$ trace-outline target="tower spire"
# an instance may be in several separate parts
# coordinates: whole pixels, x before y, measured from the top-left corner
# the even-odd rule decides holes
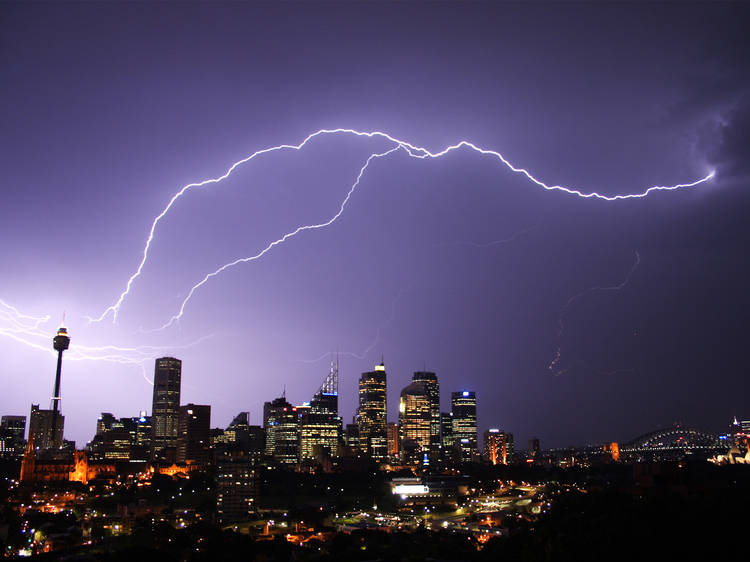
[[[334,395],[338,395],[338,354],[335,361],[331,360],[329,372],[319,390],[319,393]]]

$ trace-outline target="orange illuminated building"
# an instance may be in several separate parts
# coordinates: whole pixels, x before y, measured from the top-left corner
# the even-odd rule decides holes
[[[506,465],[511,462],[513,437],[512,434],[493,428],[485,431],[483,438],[484,448],[484,457],[490,464],[495,465],[501,464]]]
[[[50,482],[55,481],[59,482],[66,481],[86,483],[90,480],[97,479],[114,479],[116,474],[115,464],[99,463],[89,463],[86,451],[75,451],[72,456],[58,451],[42,451],[41,454],[34,448],[32,435],[27,445],[22,462],[20,476],[21,482]]]
[[[400,442],[399,437],[399,431],[398,424],[391,422],[387,423],[387,434],[388,454],[390,457],[397,458],[399,455],[399,446]]]
[[[618,442],[612,442],[604,445],[604,452],[611,454],[612,460],[616,462],[619,461],[620,455]]]

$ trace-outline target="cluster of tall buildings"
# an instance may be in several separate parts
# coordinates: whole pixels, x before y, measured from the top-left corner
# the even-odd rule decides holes
[[[164,357],[155,360],[151,417],[143,410],[139,416],[118,418],[107,412],[102,413],[96,422],[96,434],[86,447],[90,459],[96,461],[141,461],[165,464],[208,464],[211,459],[211,430],[210,425],[211,405],[181,404],[182,361],[172,357]]]
[[[411,382],[400,392],[398,422],[388,423],[388,379],[384,361],[361,375],[358,382],[358,406],[354,422],[344,426],[338,409],[339,363],[332,361],[329,372],[309,402],[293,406],[284,395],[263,404],[263,427],[250,425],[248,412],[239,413],[226,429],[211,428],[211,406],[198,404],[181,404],[182,362],[173,356],[155,359],[151,415],[142,410],[138,416],[120,418],[104,411],[97,420],[95,436],[86,446],[87,458],[94,462],[150,462],[162,465],[179,464],[207,465],[230,450],[243,450],[255,460],[266,458],[283,465],[326,462],[339,457],[363,455],[382,463],[434,466],[438,463],[472,462],[479,459],[476,396],[472,390],[452,392],[449,412],[441,411],[439,380],[434,372],[415,371]],[[32,449],[50,454],[72,452],[75,444],[63,440],[64,424],[60,394],[62,357],[71,342],[66,329],[61,327],[53,341],[58,357],[54,391],[50,409],[41,409],[36,403],[31,406],[28,442]],[[24,416],[4,416],[0,428],[0,454],[23,447]],[[509,462],[513,436],[492,429],[485,439],[485,456],[492,462]]]
[[[400,392],[398,424],[387,423],[387,376],[385,365],[381,362],[373,371],[362,373],[359,382],[359,406],[356,417],[356,423],[346,427],[344,439],[347,445],[358,447],[361,451],[380,461],[395,461],[411,465],[431,465],[448,462],[471,462],[479,460],[477,429],[477,404],[475,392],[466,390],[451,392],[450,412],[441,411],[440,388],[437,376],[434,372],[414,371],[412,381]]]
[[[265,454],[284,464],[299,464],[311,459],[319,460],[327,458],[363,454],[379,462],[401,463],[413,465],[429,465],[444,461],[469,462],[479,459],[477,433],[476,394],[470,390],[451,393],[451,412],[441,412],[439,383],[435,373],[424,371],[415,372],[410,384],[400,392],[398,423],[388,423],[387,396],[387,373],[383,362],[360,375],[358,387],[358,409],[353,423],[344,426],[338,412],[338,364],[332,363],[330,372],[311,401],[295,406],[289,403],[284,396],[264,404]]]
[[[400,393],[398,421],[388,423],[388,381],[384,361],[360,376],[358,383],[358,407],[353,423],[344,425],[338,411],[339,362],[332,362],[328,374],[310,401],[293,406],[284,395],[263,404],[263,426],[250,425],[249,412],[240,412],[225,429],[211,427],[211,406],[198,404],[181,404],[182,361],[171,356],[155,359],[151,415],[142,410],[138,416],[118,417],[106,411],[97,418],[95,435],[82,451],[75,451],[75,444],[63,439],[64,427],[60,395],[62,356],[71,341],[64,327],[60,329],[52,342],[58,355],[54,392],[49,410],[31,405],[27,443],[23,440],[26,422],[25,416],[3,416],[0,422],[0,456],[23,454],[22,480],[86,479],[119,472],[121,466],[132,472],[149,465],[161,471],[191,470],[209,465],[216,465],[218,510],[224,521],[252,509],[255,467],[260,463],[307,468],[322,466],[325,471],[346,460],[369,458],[383,464],[436,468],[479,460],[476,396],[472,390],[452,392],[449,412],[441,411],[439,380],[434,372],[417,371]],[[512,452],[512,435],[492,429],[485,436],[485,458],[494,464],[509,463]]]

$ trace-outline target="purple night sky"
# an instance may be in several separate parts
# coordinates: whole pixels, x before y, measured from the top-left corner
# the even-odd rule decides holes
[[[444,412],[455,389],[477,391],[479,430],[497,426],[514,433],[520,449],[535,434],[545,448],[630,438],[677,421],[718,432],[735,415],[750,417],[747,357],[750,149],[749,7],[738,4],[505,5],[466,3],[77,3],[67,4],[3,4],[0,25],[2,180],[0,276],[0,413],[28,415],[30,403],[50,404],[55,368],[51,339],[64,311],[72,342],[63,365],[62,393],[67,436],[81,447],[93,436],[100,411],[129,417],[151,408],[153,357],[170,354],[183,359],[182,401],[212,405],[212,425],[224,427],[242,409],[261,424],[263,403],[285,392],[292,404],[309,400],[327,374],[330,351],[340,350],[340,414],[348,424],[355,410],[357,377],[385,357],[389,388],[389,418],[396,421],[398,393],[423,366],[438,373]],[[182,185],[221,175],[235,162],[262,148],[299,142],[318,129],[342,127],[388,134],[435,152],[464,139],[498,152],[542,181],[612,195],[695,181],[716,170],[716,178],[694,187],[612,202],[544,190],[494,159],[463,148],[437,159],[412,159],[402,150],[372,161],[341,216],[329,227],[300,233],[253,262],[230,268],[197,290],[177,325],[152,333],[177,313],[190,288],[224,263],[253,254],[300,226],[333,218],[369,155],[394,147],[390,142],[341,134],[320,136],[300,151],[274,151],[241,166],[225,181],[186,192],[158,225],[146,264],[113,322],[87,323],[113,305],[138,266],[152,222]],[[24,334],[36,321],[17,316],[6,304],[26,315],[51,318]],[[94,345],[139,349],[93,351]],[[548,369],[559,346],[560,362]]]

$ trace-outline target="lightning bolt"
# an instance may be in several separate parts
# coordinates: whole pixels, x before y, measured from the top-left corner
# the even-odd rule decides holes
[[[210,334],[184,345],[154,346],[149,345],[126,347],[112,345],[96,346],[78,343],[70,348],[66,354],[66,361],[100,361],[125,365],[133,365],[138,366],[143,370],[145,379],[149,380],[145,373],[145,363],[176,349],[186,349],[197,345],[214,336]],[[35,316],[21,313],[19,309],[0,299],[0,334],[28,347],[56,357],[56,353],[49,344],[55,333],[42,327],[50,321],[50,315]]]
[[[692,187],[708,181],[714,177],[715,171],[695,181],[667,186],[656,185],[637,193],[610,196],[594,192],[585,193],[581,190],[560,185],[549,185],[533,176],[530,172],[511,163],[500,152],[480,147],[471,142],[463,140],[436,152],[431,151],[380,131],[361,131],[344,128],[322,129],[310,134],[297,144],[283,144],[266,148],[255,152],[231,165],[222,175],[186,185],[175,193],[161,212],[153,220],[140,261],[135,271],[130,277],[115,303],[105,309],[98,318],[87,317],[90,322],[100,322],[111,314],[115,323],[122,304],[131,291],[133,284],[142,273],[149,256],[149,252],[158,224],[168,213],[176,201],[191,189],[206,187],[220,182],[228,177],[240,166],[260,156],[274,152],[286,150],[300,151],[315,138],[328,135],[350,135],[350,136],[382,139],[392,144],[391,150],[382,153],[372,154],[361,170],[356,183],[347,195],[338,213],[331,220],[324,223],[302,226],[270,244],[259,254],[230,262],[205,276],[201,281],[192,287],[187,298],[183,302],[177,315],[173,316],[160,330],[170,326],[182,316],[185,306],[196,290],[220,273],[235,265],[257,260],[274,247],[303,231],[326,227],[333,223],[341,213],[371,160],[382,157],[399,149],[403,150],[411,157],[421,159],[436,159],[463,148],[469,149],[477,153],[496,159],[513,172],[521,175],[537,186],[549,191],[559,191],[582,198],[592,198],[608,201],[642,198],[656,191],[668,191]]]
[[[342,215],[347,204],[360,182],[371,162],[375,159],[384,157],[404,147],[399,145],[384,152],[371,154],[360,169],[356,179],[341,204],[338,211],[327,221],[315,224],[301,226],[268,244],[263,250],[252,256],[239,258],[220,267],[207,275],[199,282],[192,287],[183,301],[177,314],[171,317],[169,321],[154,331],[164,330],[178,321],[183,316],[186,306],[198,289],[204,285],[212,278],[226,270],[237,265],[258,260],[278,245],[283,243],[304,231],[320,229],[331,225]]]
[[[54,351],[47,346],[43,346],[33,341],[33,338],[44,337],[48,334],[40,327],[50,320],[50,315],[38,316],[34,316],[22,313],[15,307],[0,299],[0,334],[30,347],[52,353]],[[50,333],[49,337],[51,340],[52,336]]]
[[[519,237],[536,229],[539,225],[538,224],[533,226],[522,229],[505,238],[489,241],[490,242],[479,243],[467,241],[461,241],[448,244],[440,244],[435,247],[456,246],[468,246],[481,249],[506,244],[514,241]]]
[[[558,332],[557,336],[558,342],[558,346],[552,360],[548,366],[548,369],[557,375],[565,373],[567,369],[559,369],[561,358],[561,346],[560,342],[564,332],[564,319],[572,305],[577,301],[587,295],[593,292],[618,291],[624,288],[629,282],[632,276],[638,267],[641,260],[639,252],[635,250],[635,260],[623,281],[617,285],[609,286],[596,286],[590,287],[570,297],[560,311],[558,318]],[[622,368],[617,371],[622,371]]]

